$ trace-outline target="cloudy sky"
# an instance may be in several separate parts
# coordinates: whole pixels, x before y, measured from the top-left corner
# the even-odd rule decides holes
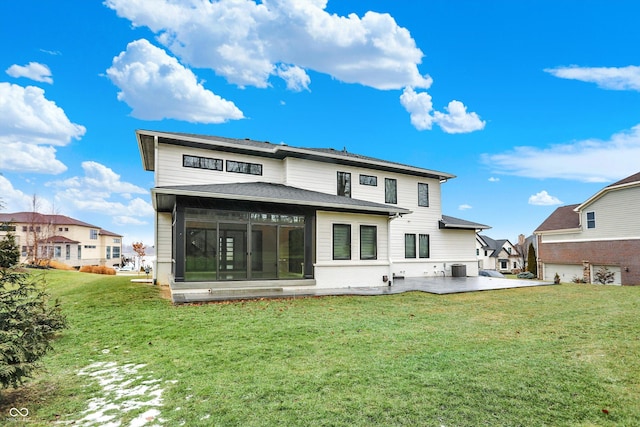
[[[29,210],[35,194],[43,213],[62,213],[124,235],[125,245],[137,240],[153,243],[153,212],[149,196],[154,174],[143,171],[134,131],[140,128],[260,140],[305,147],[329,147],[455,174],[443,187],[443,213],[492,226],[490,237],[517,240],[518,233],[530,234],[557,206],[582,202],[607,184],[640,171],[640,31],[636,30],[640,7],[636,1],[528,0],[397,1],[251,0],[70,0],[63,2],[25,0],[0,3],[0,31],[3,39],[0,69],[0,196],[6,212]]]

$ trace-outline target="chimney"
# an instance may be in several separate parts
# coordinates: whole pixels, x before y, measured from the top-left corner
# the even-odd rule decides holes
[[[525,236],[522,234],[521,233],[518,237],[518,244],[521,246],[523,246],[525,242]]]

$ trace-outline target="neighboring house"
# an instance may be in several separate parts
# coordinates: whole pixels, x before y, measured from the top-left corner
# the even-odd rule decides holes
[[[539,276],[545,280],[553,280],[556,272],[562,282],[570,282],[574,279],[579,279],[591,284],[598,270],[603,267],[614,273],[614,283],[625,285],[640,285],[640,203],[640,173],[637,173],[603,188],[583,203],[560,207],[553,212],[534,232],[538,239],[538,254]]]
[[[156,217],[155,247],[157,256],[154,277],[159,284],[171,284],[174,301],[189,293],[211,292],[221,287],[270,289],[285,286],[327,288],[382,285],[401,277],[450,275],[463,269],[452,269],[452,264],[462,265],[468,275],[478,275],[475,251],[475,232],[488,226],[441,215],[441,184],[454,176],[450,174],[396,163],[331,149],[302,148],[256,141],[166,132],[136,131],[144,170],[155,171],[155,186],[151,191]]]
[[[122,251],[122,236],[84,222],[62,215],[50,215],[31,212],[18,212],[16,213],[0,213],[0,223],[8,223],[15,228],[14,232],[21,255],[20,262],[25,263],[31,262],[35,259],[46,259],[58,261],[74,267],[79,267],[85,265],[104,265],[111,266],[120,263]]]
[[[495,270],[504,273],[510,273],[522,271],[522,256],[514,245],[508,239],[495,240],[485,235],[476,234],[476,252],[478,259],[478,266],[480,269]]]

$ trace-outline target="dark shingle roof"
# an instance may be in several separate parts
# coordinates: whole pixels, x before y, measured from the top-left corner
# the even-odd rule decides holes
[[[485,225],[461,219],[445,215],[442,215],[442,219],[440,222],[440,228],[455,229],[487,229],[492,227]]]
[[[288,157],[295,157],[324,162],[358,166],[364,166],[385,171],[391,171],[443,180],[454,178],[456,176],[451,174],[376,158],[370,157],[330,148],[311,148],[290,146],[286,144],[277,144],[246,139],[241,139],[173,132],[142,130],[137,130],[137,134],[144,167],[148,170],[154,170],[155,166],[154,161],[155,153],[154,136],[158,136],[158,141],[163,143],[187,146],[192,146],[207,149],[213,148],[225,151],[231,151],[260,156],[281,159]]]
[[[156,196],[157,203],[164,203],[158,196],[166,195],[171,196],[180,195],[233,200],[275,203],[344,210],[394,214],[406,214],[412,211],[397,206],[377,203],[341,196],[334,195],[287,186],[280,184],[261,182],[239,183],[169,186],[155,187],[152,191]],[[172,208],[173,199],[169,199],[165,201],[172,206],[158,206],[159,209]]]
[[[575,210],[580,204],[572,204],[574,205],[563,206],[556,209],[535,231],[536,232],[558,230],[574,229],[579,227],[579,214]]]
[[[614,187],[619,185],[628,184],[636,182],[640,182],[640,172],[637,173],[632,175],[613,183],[606,187],[607,188]]]

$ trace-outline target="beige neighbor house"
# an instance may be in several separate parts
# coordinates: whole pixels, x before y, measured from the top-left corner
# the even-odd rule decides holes
[[[10,224],[20,251],[20,263],[31,263],[35,259],[45,259],[58,261],[74,267],[80,267],[86,265],[102,265],[111,266],[120,264],[122,251],[122,236],[93,225],[62,215],[50,215],[31,212],[18,212],[14,213],[0,213],[0,223]],[[0,233],[6,234],[8,230]]]
[[[538,273],[545,280],[553,280],[556,272],[562,282],[570,282],[576,278],[589,283],[593,283],[599,270],[605,267],[614,274],[612,283],[626,285],[640,285],[640,196],[640,173],[637,173],[603,188],[583,203],[560,207],[553,212],[534,232],[538,240]]]
[[[283,290],[382,286],[407,277],[478,275],[475,251],[475,232],[488,226],[441,215],[441,185],[454,175],[331,149],[303,148],[257,141],[177,133],[140,130],[136,132],[144,170],[155,172],[155,186],[151,191],[156,216],[155,227],[156,266],[153,271],[157,283],[171,285],[173,301],[205,300],[218,293],[236,289],[254,296]]]

